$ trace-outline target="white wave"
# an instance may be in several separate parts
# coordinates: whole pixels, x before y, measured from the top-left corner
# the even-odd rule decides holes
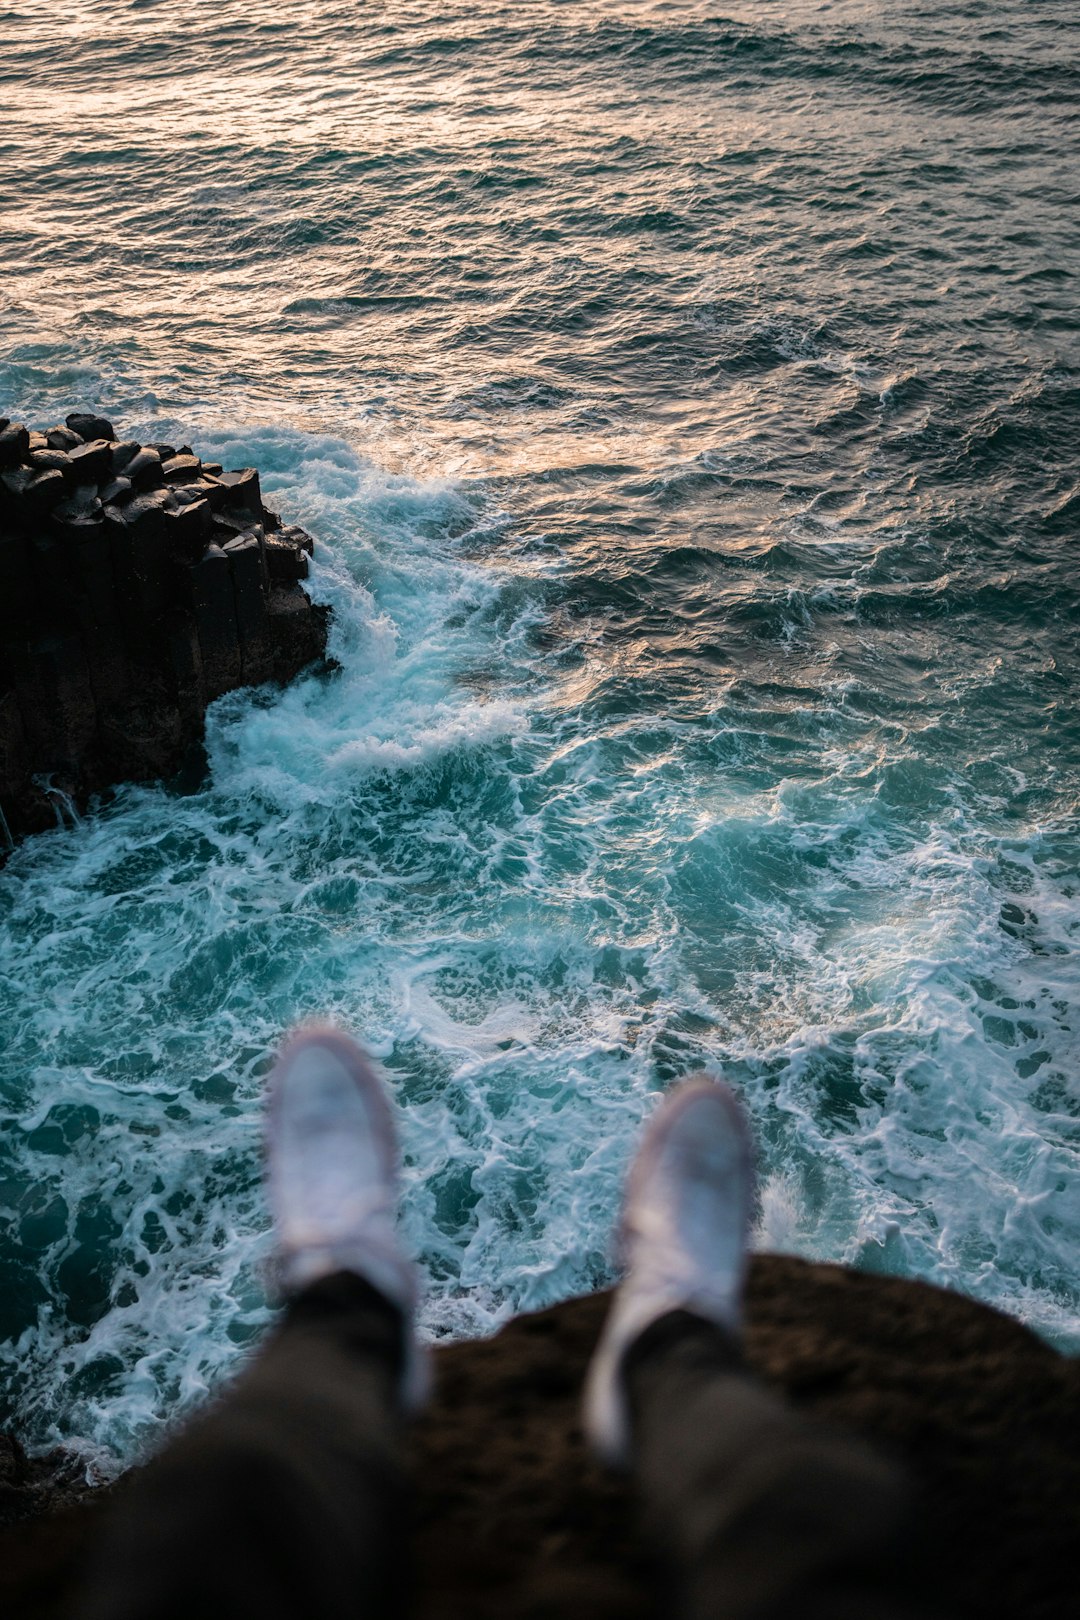
[[[320,539],[312,589],[334,605],[336,676],[304,679],[282,694],[233,694],[214,707],[207,730],[213,782],[191,798],[130,787],[102,814],[23,845],[0,879],[7,952],[0,1007],[8,1035],[0,1076],[9,1129],[1,1153],[12,1341],[1,1353],[11,1397],[38,1445],[77,1438],[91,1460],[130,1456],[233,1368],[270,1319],[259,1272],[268,1243],[259,1165],[262,1091],[273,1047],[291,1021],[315,1012],[341,1018],[382,1061],[401,1115],[406,1163],[403,1223],[427,1277],[424,1329],[433,1335],[488,1332],[510,1313],[590,1288],[610,1276],[609,1234],[639,1124],[670,1080],[704,1063],[723,1069],[745,1097],[761,1142],[762,1192],[756,1242],[930,1278],[973,1291],[1067,1342],[1077,1342],[1077,902],[1063,854],[1071,823],[1006,837],[964,800],[930,733],[855,726],[840,691],[797,713],[605,711],[606,665],[596,658],[574,702],[562,668],[529,638],[543,615],[543,581],[471,541],[501,519],[478,490],[381,473],[339,441],[276,427],[248,436],[199,434],[224,460],[258,462],[282,507]]]

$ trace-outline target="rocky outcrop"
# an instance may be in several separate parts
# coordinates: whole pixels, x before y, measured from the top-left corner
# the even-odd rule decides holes
[[[906,1462],[916,1485],[907,1574],[927,1614],[995,1620],[1059,1620],[1075,1607],[1075,1551],[1080,1542],[1080,1362],[1062,1357],[1017,1323],[963,1297],[916,1283],[763,1255],[753,1261],[748,1296],[747,1353],[756,1372],[803,1408],[862,1433]],[[436,1401],[413,1432],[415,1620],[642,1620],[671,1613],[660,1578],[639,1533],[627,1483],[600,1470],[587,1455],[578,1421],[581,1381],[608,1302],[601,1294],[519,1318],[491,1340],[453,1345],[436,1351]],[[138,1472],[74,1504],[74,1478],[47,1459],[32,1463],[11,1447],[0,1454],[0,1553],[0,1611],[14,1620],[39,1620],[70,1613],[73,1588],[106,1510],[120,1492],[139,1489]]]
[[[106,418],[78,412],[44,434],[0,417],[0,835],[0,846],[21,834],[54,825],[65,810],[120,781],[170,778],[198,755],[207,703],[236,687],[288,680],[326,651],[327,610],[312,603],[302,587],[314,543],[302,529],[284,527],[262,501],[258,471],[203,463],[189,447],[121,440]]]

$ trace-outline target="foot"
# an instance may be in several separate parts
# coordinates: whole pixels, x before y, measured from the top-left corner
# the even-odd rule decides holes
[[[587,1436],[597,1453],[612,1466],[626,1464],[631,1440],[628,1401],[622,1372],[626,1351],[652,1322],[675,1310],[687,1310],[737,1335],[741,1327],[741,1308],[754,1183],[751,1139],[743,1111],[726,1084],[698,1075],[674,1090],[650,1121],[628,1178],[619,1233],[619,1254],[625,1270],[588,1372],[585,1389],[584,1418]]]
[[[346,1034],[329,1026],[303,1028],[290,1037],[279,1055],[271,1077],[267,1149],[269,1195],[274,1218],[281,1279],[286,1293],[292,1296],[320,1278],[344,1270],[361,1275],[403,1313],[408,1348],[402,1395],[408,1409],[422,1404],[427,1390],[427,1369],[412,1329],[418,1294],[416,1269],[401,1247],[396,1230],[398,1187],[398,1143],[389,1101],[365,1054]]]

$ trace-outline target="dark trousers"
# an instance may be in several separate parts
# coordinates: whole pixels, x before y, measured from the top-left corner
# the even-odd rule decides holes
[[[236,1620],[338,1620],[339,1616],[383,1617],[402,1608],[404,1499],[397,1394],[403,1358],[402,1319],[369,1285],[347,1273],[314,1284],[292,1304],[275,1336],[222,1400],[186,1430],[135,1483],[102,1550],[79,1620],[187,1620],[199,1613],[226,1613]],[[634,1424],[638,1480],[649,1525],[670,1561],[679,1615],[696,1620],[913,1620],[916,1612],[891,1595],[905,1495],[900,1475],[861,1444],[802,1419],[746,1373],[732,1340],[699,1318],[677,1311],[654,1323],[631,1350],[625,1366]]]
[[[312,1285],[291,1304],[280,1328],[221,1400],[188,1427],[132,1484],[90,1577],[80,1620],[188,1620],[217,1614],[254,1620],[372,1620],[401,1612],[405,1505],[398,1387],[404,1351],[402,1318],[373,1287],[352,1274],[341,1273]]]
[[[902,1594],[907,1491],[903,1473],[854,1437],[801,1416],[748,1373],[736,1343],[717,1327],[681,1310],[659,1319],[630,1347],[625,1366],[633,1423],[636,1477],[647,1525],[668,1563],[675,1599],[664,1611],[691,1620],[913,1620],[927,1620],[929,1611]]]

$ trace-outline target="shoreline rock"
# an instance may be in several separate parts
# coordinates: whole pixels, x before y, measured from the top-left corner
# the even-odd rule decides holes
[[[747,1354],[752,1368],[802,1407],[863,1434],[906,1461],[917,1489],[911,1539],[911,1581],[941,1615],[1058,1620],[1074,1604],[1075,1548],[1080,1540],[1080,1361],[1061,1356],[1018,1323],[969,1299],[922,1284],[775,1256],[753,1260],[748,1293]],[[665,1613],[655,1568],[640,1538],[628,1485],[600,1470],[587,1455],[577,1420],[582,1377],[608,1303],[597,1294],[515,1319],[493,1338],[438,1348],[435,1403],[412,1433],[415,1595],[411,1612],[420,1620],[562,1620],[640,1620]],[[70,1480],[58,1479],[52,1499],[34,1464],[23,1464],[24,1481],[0,1489],[0,1607],[15,1620],[42,1620],[68,1612],[75,1581],[115,1493],[139,1489],[137,1469],[106,1491],[79,1494]]]
[[[303,587],[314,542],[302,529],[284,526],[263,502],[258,472],[202,462],[190,447],[122,441],[107,418],[72,412],[64,424],[42,434],[0,416],[0,857],[21,836],[53,826],[120,781],[165,779],[198,771],[206,706],[228,691],[273,680],[284,683],[325,655],[328,609],[312,603]]]

